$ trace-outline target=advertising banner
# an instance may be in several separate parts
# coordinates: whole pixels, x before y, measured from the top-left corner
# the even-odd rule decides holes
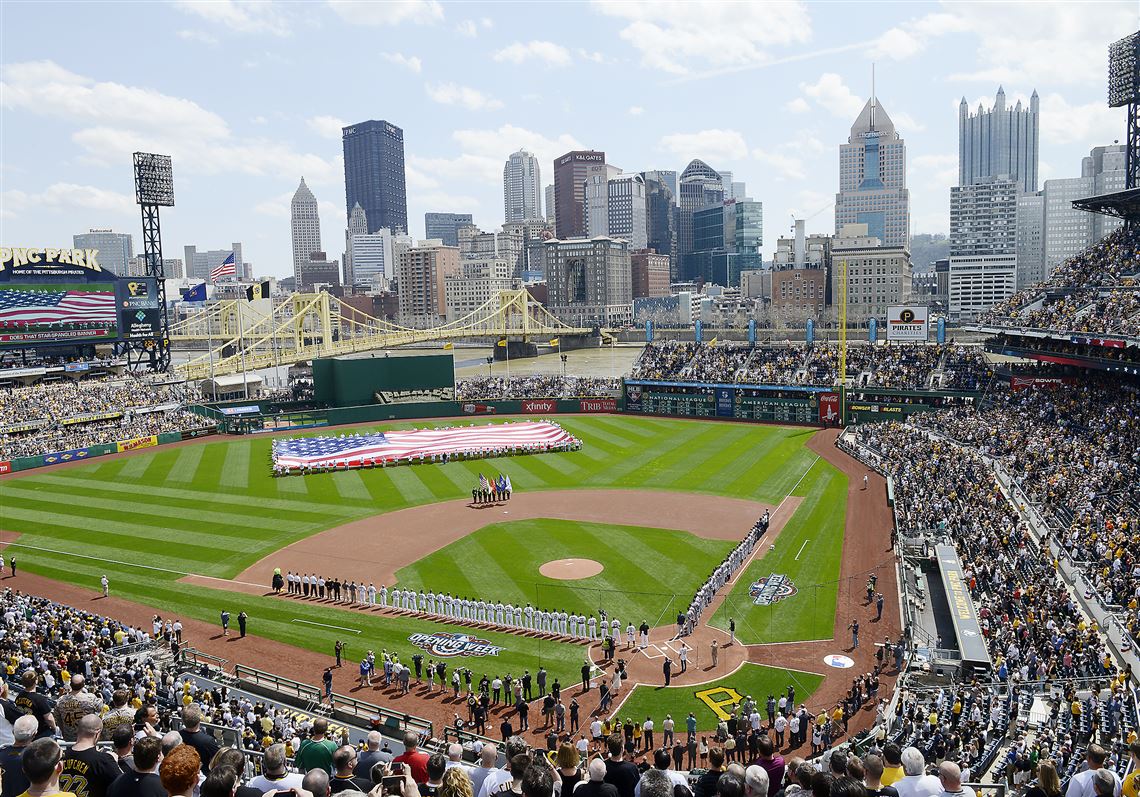
[[[259,405],[243,405],[245,406],[224,407],[218,409],[222,414],[228,416],[246,414],[260,414],[260,409]]]
[[[1010,387],[1011,391],[1016,392],[1027,389],[1047,389],[1073,385],[1076,384],[1076,379],[1069,377],[1033,377],[1011,376],[1010,381]]]
[[[479,403],[468,402],[462,404],[462,411],[466,414],[495,414],[495,407],[490,405]]]
[[[627,412],[642,412],[643,387],[639,385],[634,385],[626,384],[626,399],[625,406]]]
[[[47,418],[19,423],[0,427],[0,434],[12,434],[35,430],[45,426],[48,422]]]
[[[597,399],[582,399],[580,402],[580,412],[585,413],[608,412],[617,412],[617,400],[614,398],[599,398]]]
[[[215,427],[204,427],[190,430],[184,430],[180,432],[181,440],[185,441],[209,435],[215,433],[216,429]]]
[[[51,465],[87,458],[91,453],[89,448],[78,449],[51,453],[43,455],[43,465]]]
[[[110,420],[122,417],[122,412],[113,411],[112,412],[96,413],[90,413],[83,415],[70,417],[60,421],[60,425],[72,425],[99,421],[104,420]]]
[[[557,401],[554,399],[531,399],[521,401],[521,412],[529,414],[555,413],[557,410]]]
[[[735,406],[735,390],[732,388],[715,388],[716,414],[719,417],[733,417]]]
[[[827,425],[834,425],[839,423],[840,409],[840,397],[838,393],[824,393],[819,396],[819,421]]]
[[[888,307],[887,330],[887,341],[927,341],[929,333],[929,308],[924,305],[900,305]]]
[[[12,465],[10,461],[0,461],[0,474],[4,474],[12,472]]]
[[[121,441],[116,442],[116,451],[121,452],[137,450],[145,448],[157,446],[158,442],[156,436],[152,435],[150,436]]]
[[[941,544],[935,547],[935,553],[941,573],[943,584],[950,608],[952,621],[960,652],[964,663],[988,669],[992,667],[992,663],[969,590],[968,579],[961,562],[953,546]]]

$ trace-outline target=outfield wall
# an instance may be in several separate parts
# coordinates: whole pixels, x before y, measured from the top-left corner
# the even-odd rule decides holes
[[[69,462],[84,460],[106,455],[154,447],[177,442],[181,442],[215,434],[217,430],[212,426],[204,426],[198,428],[141,437],[101,444],[83,448],[40,455],[15,458],[9,461],[0,461],[0,474],[27,470]]]

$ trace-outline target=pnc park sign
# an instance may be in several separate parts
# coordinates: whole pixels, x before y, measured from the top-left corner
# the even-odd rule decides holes
[[[417,633],[410,635],[407,639],[415,646],[423,649],[436,656],[445,657],[468,656],[477,657],[498,655],[504,648],[493,645],[487,640],[464,634],[455,634],[444,632],[437,632],[431,634]]]
[[[97,259],[99,249],[30,248],[26,247],[1,247],[0,252],[0,272],[9,268],[42,267],[50,268],[62,266],[80,267],[96,271],[102,270]]]

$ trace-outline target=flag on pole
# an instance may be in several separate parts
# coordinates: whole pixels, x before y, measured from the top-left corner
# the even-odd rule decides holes
[[[479,482],[481,490],[486,491],[491,491],[491,485],[488,479],[481,472],[479,475]]]
[[[187,290],[183,296],[183,301],[190,302],[203,302],[207,300],[206,282],[204,282]]]
[[[709,341],[707,345],[711,347],[716,345],[718,339],[715,337]]]
[[[506,487],[505,477],[500,473],[497,478],[495,483],[496,487],[499,491],[505,491]]]
[[[235,253],[231,252],[227,258],[218,266],[211,270],[210,275],[210,282],[216,282],[220,277],[227,276],[232,276],[236,274]]]
[[[549,346],[554,347],[558,347],[560,344],[560,339],[558,338],[554,338],[549,341]]]
[[[444,351],[445,350],[450,350],[454,348],[454,344],[451,342],[446,342],[443,346]]]
[[[510,482],[509,476],[504,475],[503,477],[505,482],[505,487],[508,492],[510,492],[513,490],[511,480]]]
[[[245,291],[247,301],[253,301],[257,299],[270,298],[270,281],[266,280],[247,287]]]
[[[508,343],[506,338],[502,338],[504,339],[500,339],[497,343],[497,346],[502,347],[507,347]]]

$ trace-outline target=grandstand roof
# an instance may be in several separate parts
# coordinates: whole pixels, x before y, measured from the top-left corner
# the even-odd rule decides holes
[[[1116,217],[1132,222],[1140,221],[1140,188],[1136,188],[1074,200],[1072,204],[1074,208]]]

